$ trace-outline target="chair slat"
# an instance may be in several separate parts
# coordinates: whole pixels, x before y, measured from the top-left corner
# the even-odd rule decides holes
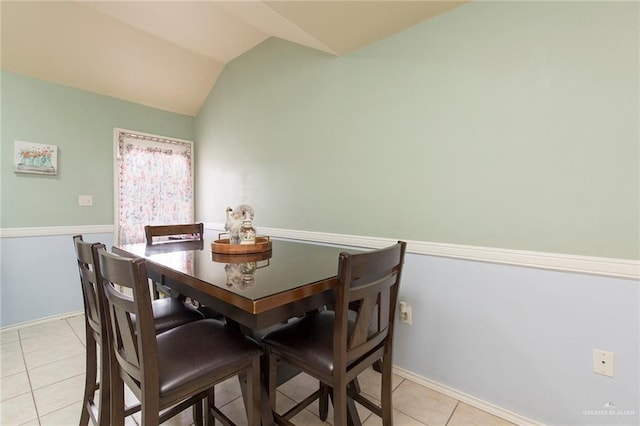
[[[397,280],[397,276],[394,272],[394,274],[388,275],[369,283],[358,285],[360,286],[353,286],[349,289],[348,294],[348,301],[351,302],[376,294],[380,292],[382,288],[388,288],[396,284]]]
[[[160,237],[183,236],[185,235],[190,236],[195,240],[203,240],[204,236],[204,227],[203,223],[194,223],[192,224],[159,225],[149,225],[145,226],[145,233],[147,245],[153,244],[153,237]]]
[[[393,246],[376,251],[353,255],[352,254],[351,269],[351,279],[356,280],[362,276],[373,275],[396,268],[396,270],[402,255],[394,251],[394,246]]]
[[[348,350],[350,351],[368,340],[369,333],[371,326],[372,319],[374,315],[374,311],[377,301],[377,297],[371,297],[373,296],[361,299],[358,309],[354,328],[349,339]]]

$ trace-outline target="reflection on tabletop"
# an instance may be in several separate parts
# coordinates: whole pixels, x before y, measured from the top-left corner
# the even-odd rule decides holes
[[[203,250],[204,246],[204,240],[167,240],[166,242],[162,242],[151,245],[147,245],[145,248],[145,256],[149,256],[157,254],[178,252],[183,251],[199,250]]]
[[[269,251],[267,252],[235,255],[212,253],[212,261],[222,263],[227,262],[224,269],[227,277],[226,284],[228,288],[234,287],[239,290],[243,291],[253,287],[256,283],[255,271],[258,269],[264,268],[270,265],[269,260],[273,252]],[[267,261],[265,263],[258,263]]]

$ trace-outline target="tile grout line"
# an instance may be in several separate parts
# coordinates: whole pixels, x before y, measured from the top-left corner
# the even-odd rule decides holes
[[[429,426],[428,424],[401,410],[395,407],[394,408],[392,403],[392,413],[394,409],[401,413],[408,417],[425,426]],[[410,380],[406,378],[402,378],[402,379],[398,384],[392,391],[392,399],[393,397],[393,393],[397,392],[396,391],[405,381],[410,382]],[[456,407],[459,402],[460,401],[456,401]],[[446,422],[445,425],[446,426]]]
[[[20,351],[27,379],[29,385],[29,389],[36,417],[35,419],[39,425],[40,423],[40,417],[35,399],[35,397],[28,367],[27,366],[25,357],[22,344],[22,337],[20,331],[21,330],[17,330],[18,336],[18,340],[20,347]]]
[[[25,354],[22,349],[22,337],[20,334],[20,330],[18,330],[18,334],[22,357],[23,363],[25,367],[25,371],[29,385],[31,395],[36,413],[36,420],[40,426],[42,417],[52,414],[67,408],[75,403],[75,402],[59,408],[44,415],[40,415],[35,399],[35,391],[39,389],[34,389],[31,379],[30,370],[26,364]],[[86,374],[86,372],[68,377],[49,384],[43,387],[51,386],[81,375]],[[80,342],[86,349],[86,346],[82,342],[75,332],[72,326],[68,323],[67,319],[64,319],[66,326],[70,328],[73,334]],[[32,368],[35,369],[49,365],[62,360],[58,360]],[[70,358],[77,355],[72,355],[64,359]]]
[[[65,318],[64,320],[67,325],[71,330],[73,334],[80,342],[86,351],[86,344],[84,344],[71,325],[68,321],[69,318]],[[45,417],[49,415],[57,412],[67,408],[75,404],[75,402],[62,407],[61,407],[51,412],[46,414],[42,417]],[[71,378],[86,374],[86,371],[83,373],[62,379],[56,382],[52,383],[46,386],[55,385]],[[38,413],[38,421],[41,425],[41,416]],[[51,363],[45,364],[42,366],[52,364],[52,363],[61,361],[63,360],[59,360]],[[77,355],[72,355],[64,359],[70,358]],[[35,367],[36,368],[43,367],[41,366]],[[80,402],[84,405],[83,401]],[[33,388],[32,391],[33,393]]]
[[[401,410],[396,407],[395,408],[392,403],[392,413],[394,410],[399,412],[424,426],[429,426],[428,424],[420,420],[412,415]],[[395,393],[398,388],[406,381],[410,382],[409,379],[403,378],[402,379],[394,389],[392,389],[392,401],[393,399],[393,393]],[[456,400],[456,408],[459,401]],[[372,413],[369,417],[370,419],[370,417],[375,414]],[[448,422],[451,416],[450,416],[448,420],[446,421]],[[373,397],[373,396],[369,394],[366,395],[369,395]],[[455,411],[455,407],[454,410],[452,411]],[[445,425],[446,426],[446,422]]]
[[[86,350],[86,344],[75,332],[72,326],[68,323],[67,318],[63,319],[66,324],[71,330],[71,331],[74,336],[79,342],[84,349],[82,353]],[[34,369],[46,366],[73,356],[80,355],[80,354],[75,354],[58,360],[47,362],[43,364],[32,367],[30,368]],[[25,352],[21,352],[23,353],[23,360],[25,365],[25,369],[28,370],[30,369],[26,364]],[[16,330],[18,331],[20,345],[22,351],[22,339],[19,334],[20,330]],[[65,343],[59,344],[49,345],[49,347],[54,346],[61,346]],[[40,337],[27,337],[24,339],[31,339],[38,338]],[[40,350],[33,350],[28,353],[38,352]]]
[[[69,322],[69,319],[75,317],[71,317],[69,318],[65,318],[65,321],[67,324],[71,329],[74,335],[79,339],[81,344],[85,347],[85,351],[86,349],[86,342],[83,343],[81,336],[80,337],[74,328]],[[85,323],[85,327],[86,329],[86,325]]]
[[[456,400],[456,404],[454,408],[448,418],[446,422],[445,421],[445,426],[450,422],[452,418],[460,403],[460,401]]]
[[[72,406],[78,402],[74,402],[62,407],[61,407],[42,416],[39,416],[38,419],[39,423],[41,423],[40,420],[44,417],[46,417],[50,415],[58,412],[68,408],[68,407]]]

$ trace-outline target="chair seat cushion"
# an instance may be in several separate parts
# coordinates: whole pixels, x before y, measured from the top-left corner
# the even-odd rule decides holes
[[[279,352],[313,367],[326,374],[331,374],[333,370],[333,336],[335,311],[321,311],[285,325],[263,337],[262,343],[275,349]],[[350,320],[348,327],[350,332],[354,324]]]
[[[172,329],[157,336],[159,384],[161,398],[169,397],[175,393],[180,394],[184,389],[200,382],[206,383],[207,379],[224,373],[226,367],[236,366],[245,363],[253,357],[261,353],[261,347],[253,340],[243,335],[240,331],[229,328],[217,320],[207,319],[189,323]]]
[[[152,301],[152,307],[156,333],[157,334],[164,332],[178,326],[194,321],[203,319],[204,317],[201,313],[194,309],[189,307],[179,300],[171,298],[163,298]]]

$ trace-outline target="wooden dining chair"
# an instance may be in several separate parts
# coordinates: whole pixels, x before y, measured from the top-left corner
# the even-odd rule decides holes
[[[100,273],[98,261],[94,249],[104,248],[104,244],[84,242],[82,235],[77,235],[73,238],[81,284],[84,306],[85,322],[86,370],[83,406],[80,423],[81,426],[87,425],[90,419],[94,425],[110,425],[109,409],[110,393],[109,370],[109,357],[108,321],[105,320],[106,306],[103,289],[98,283],[98,277]],[[204,318],[201,314],[176,300],[162,299],[152,303],[154,331],[158,333],[166,331],[176,326]],[[136,406],[127,410],[128,415],[136,411]],[[100,377],[97,381],[98,369],[100,364]]]
[[[312,314],[290,323],[266,335],[261,341],[267,353],[269,369],[268,378],[269,397],[276,424],[291,426],[290,419],[329,389],[334,403],[334,426],[347,426],[347,397],[355,400],[382,418],[383,425],[388,426],[392,424],[392,407],[391,394],[393,331],[397,295],[403,267],[406,243],[401,241],[388,248],[358,254],[340,253],[338,273],[339,283],[336,289],[334,310],[327,310]],[[321,388],[282,415],[275,412],[277,367],[282,362],[293,364],[320,381]],[[355,381],[358,375],[378,361],[382,360],[381,389],[381,406],[362,395]],[[357,311],[350,311],[350,307],[357,307]]]
[[[188,240],[197,241],[203,241],[204,237],[204,227],[203,223],[191,223],[189,224],[157,225],[147,225],[144,227],[146,240],[146,244],[149,246],[156,244],[164,244],[174,242],[183,242]],[[170,297],[174,296],[171,288],[163,282],[163,277],[158,274],[150,273],[149,276],[153,284],[153,291],[152,295],[154,299],[159,299],[161,293]],[[154,240],[154,237],[163,237],[163,239]]]
[[[196,240],[203,240],[204,236],[204,227],[203,223],[194,223],[190,224],[158,225],[145,225],[145,230],[146,242],[148,246],[154,243],[153,237],[166,237],[165,241],[180,240],[184,241],[185,239]]]
[[[204,241],[204,227],[203,223],[193,223],[191,224],[163,225],[146,225],[145,229],[146,243],[149,247],[155,244],[168,244],[174,242],[184,242],[185,240],[200,241]],[[153,291],[152,295],[154,299],[159,299],[161,293],[170,297],[177,297],[170,285],[165,282],[166,278],[159,274],[153,272],[149,272],[149,277],[153,284]],[[205,317],[224,321],[225,317],[221,314],[195,300],[190,301],[197,306],[197,308]],[[166,237],[166,240],[154,241],[154,237]]]
[[[156,425],[179,413],[189,406],[202,407],[202,401],[206,400],[205,420],[208,425],[214,422],[214,417],[226,424],[233,424],[214,404],[214,385],[236,375],[242,375],[247,381],[247,417],[249,426],[258,426],[260,422],[259,410],[260,394],[260,346],[237,330],[232,329],[217,320],[205,319],[178,326],[166,332],[155,335],[145,259],[122,257],[109,253],[102,247],[93,247],[100,262],[100,276],[107,302],[107,313],[111,326],[109,333],[111,340],[110,372],[112,404],[111,423],[115,426],[124,425],[124,383],[141,400],[142,425]],[[124,294],[117,288],[126,288],[132,292],[132,298]],[[200,425],[202,418],[197,416],[196,423]]]

